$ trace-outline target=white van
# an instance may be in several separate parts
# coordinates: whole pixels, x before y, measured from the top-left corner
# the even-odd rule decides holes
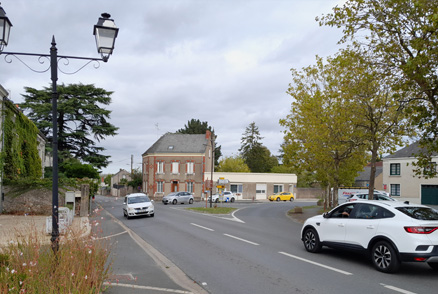
[[[123,206],[123,212],[124,216],[128,219],[131,217],[145,215],[149,216],[154,217],[154,207],[153,202],[146,194],[142,193],[135,193],[127,195],[124,199]]]

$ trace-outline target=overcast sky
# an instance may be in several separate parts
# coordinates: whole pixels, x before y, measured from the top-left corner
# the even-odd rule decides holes
[[[287,116],[292,98],[285,93],[291,80],[290,68],[300,68],[314,64],[316,55],[324,57],[334,54],[339,48],[337,44],[342,32],[337,28],[320,27],[314,18],[331,12],[331,8],[344,2],[339,0],[123,0],[2,0],[1,4],[13,25],[8,47],[4,51],[49,54],[52,36],[56,38],[58,54],[89,57],[98,57],[93,34],[93,27],[101,13],[108,12],[120,29],[113,55],[97,69],[90,65],[73,75],[59,74],[58,84],[88,83],[113,92],[111,105],[106,107],[112,111],[110,122],[119,128],[118,134],[97,144],[106,148],[105,154],[111,156],[112,163],[102,172],[115,173],[121,168],[130,170],[132,154],[134,159],[134,168],[141,167],[141,156],[161,135],[181,129],[192,118],[207,122],[215,131],[224,156],[237,155],[245,128],[254,120],[263,138],[262,143],[276,156],[283,140],[283,130],[278,120]],[[10,92],[10,99],[17,103],[23,102],[22,95],[26,86],[35,88],[50,87],[50,72],[39,74],[31,71],[14,58],[10,65],[0,56],[0,84]],[[70,59],[70,64],[62,69],[73,72],[83,65]],[[44,69],[35,58],[25,60],[36,69]]]

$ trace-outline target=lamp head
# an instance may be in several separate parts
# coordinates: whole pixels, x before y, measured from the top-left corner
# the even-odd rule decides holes
[[[3,8],[0,5],[0,53],[2,52],[4,47],[8,45],[9,36],[12,25],[5,12]]]
[[[94,27],[93,35],[95,35],[97,48],[98,51],[101,55],[104,62],[108,62],[107,61],[114,50],[115,40],[118,34],[118,29],[115,24],[113,19],[110,19],[111,15],[107,13],[103,13],[99,19],[98,18],[98,23]]]

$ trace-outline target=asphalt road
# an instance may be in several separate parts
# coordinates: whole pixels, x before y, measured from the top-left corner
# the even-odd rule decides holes
[[[295,202],[245,203],[221,204],[240,208],[231,216],[214,216],[195,213],[184,209],[190,206],[205,206],[205,202],[192,205],[166,205],[155,203],[155,218],[145,217],[127,220],[123,218],[122,207],[122,199],[107,198],[101,203],[105,209],[169,259],[187,275],[209,292],[214,294],[245,293],[377,293],[435,293],[438,285],[437,274],[424,264],[404,264],[400,272],[392,275],[379,273],[375,270],[366,256],[326,249],[321,254],[311,254],[306,252],[299,237],[301,225],[286,216],[286,212],[296,205],[305,206],[313,203]]]

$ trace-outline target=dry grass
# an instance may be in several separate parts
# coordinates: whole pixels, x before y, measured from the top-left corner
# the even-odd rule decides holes
[[[18,232],[18,241],[9,244],[0,251],[0,293],[101,293],[103,289],[103,283],[109,276],[110,265],[107,261],[110,253],[109,243],[93,234],[83,238],[81,231],[71,231],[61,239],[58,252],[54,254],[49,244],[40,241],[40,233],[34,230],[26,234]]]

